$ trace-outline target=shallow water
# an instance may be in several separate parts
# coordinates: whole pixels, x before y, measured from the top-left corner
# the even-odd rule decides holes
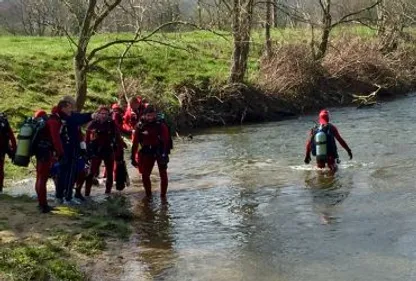
[[[135,235],[126,254],[129,258],[121,280],[280,280],[284,281],[361,280],[416,280],[416,195],[415,190],[416,156],[416,97],[409,97],[370,109],[358,110],[351,108],[332,110],[332,120],[353,150],[354,160],[349,162],[346,152],[339,148],[342,162],[340,169],[334,178],[303,164],[305,140],[316,116],[311,116],[282,122],[209,130],[195,136],[193,142],[177,142],[169,167],[170,183],[168,202],[161,202],[157,197],[151,202],[141,200],[136,188],[127,191],[139,201],[134,210],[138,218],[135,223]]]
[[[276,123],[208,130],[191,141],[177,144],[170,165],[170,186],[168,203],[164,204],[157,199],[150,203],[140,202],[135,211],[139,217],[135,229],[137,236],[132,251],[136,251],[136,259],[129,262],[124,280],[365,280],[416,280],[416,250],[416,202],[415,185],[416,121],[416,98],[412,97],[388,103],[373,109],[359,110],[349,108],[332,111],[332,120],[352,148],[355,157],[353,161],[348,161],[346,152],[340,149],[342,161],[339,173],[333,177],[320,173],[311,166],[303,165],[305,139],[315,117],[308,117]]]

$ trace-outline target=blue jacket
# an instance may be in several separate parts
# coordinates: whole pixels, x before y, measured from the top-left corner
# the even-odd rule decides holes
[[[79,127],[91,121],[92,122],[91,113],[72,113],[71,116],[66,116],[62,118],[65,122],[66,130],[66,134],[61,134],[61,138],[64,145],[65,156],[70,157],[76,157],[78,154],[80,148]]]

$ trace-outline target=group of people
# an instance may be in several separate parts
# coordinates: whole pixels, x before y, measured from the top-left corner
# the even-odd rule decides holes
[[[21,128],[17,141],[5,115],[0,115],[0,188],[3,189],[4,177],[4,160],[7,153],[16,165],[23,163],[22,159],[33,156],[36,160],[36,182],[35,187],[41,213],[49,213],[52,209],[47,200],[47,182],[50,177],[54,180],[56,191],[55,196],[59,204],[78,204],[91,194],[93,183],[100,173],[101,162],[104,162],[106,182],[105,193],[110,195],[115,180],[117,190],[123,190],[128,181],[128,174],[124,158],[125,151],[127,146],[123,139],[122,135],[132,138],[131,163],[141,174],[144,188],[147,196],[152,197],[152,190],[150,176],[155,163],[157,163],[161,179],[161,197],[166,197],[168,185],[167,167],[169,160],[169,155],[172,144],[169,127],[153,106],[138,97],[132,98],[124,110],[119,104],[114,104],[110,107],[101,106],[93,113],[77,113],[75,101],[72,97],[68,96],[60,100],[49,114],[42,110],[37,110],[31,119],[32,124],[36,124],[30,137],[24,135]],[[25,140],[27,144],[30,138],[30,148],[24,145]],[[82,129],[86,125],[85,135]]]
[[[36,182],[35,187],[41,212],[48,213],[53,209],[48,205],[46,185],[49,178],[53,177],[56,188],[56,198],[59,203],[73,203],[73,197],[78,200],[83,201],[90,195],[94,179],[99,175],[101,163],[104,162],[106,181],[105,194],[111,194],[114,180],[117,190],[124,190],[128,177],[124,156],[127,146],[121,135],[130,136],[132,140],[132,147],[130,155],[131,165],[136,167],[141,175],[146,196],[152,197],[152,190],[150,178],[153,167],[157,163],[160,176],[160,194],[162,198],[166,197],[168,182],[167,168],[169,161],[169,154],[172,147],[172,141],[169,128],[163,118],[157,112],[155,108],[139,97],[132,98],[124,110],[119,104],[114,104],[110,107],[100,106],[95,113],[80,113],[75,110],[76,106],[75,101],[72,97],[66,96],[48,114],[43,110],[36,111],[33,119],[43,124],[35,135],[30,137],[31,147],[25,149],[20,143],[29,138],[22,135],[22,128],[17,141],[5,115],[0,113],[0,191],[2,191],[4,179],[4,162],[6,154],[16,163],[19,163],[27,151],[36,158]],[[336,126],[329,122],[329,114],[328,110],[322,110],[319,115],[319,124],[310,131],[306,146],[306,153],[304,161],[308,165],[311,161],[311,154],[316,157],[317,168],[323,168],[328,167],[331,172],[335,172],[339,161],[336,139],[346,151],[351,160],[353,156],[351,150],[340,134]],[[85,136],[82,130],[83,125],[87,125]],[[81,192],[85,184],[84,196]]]

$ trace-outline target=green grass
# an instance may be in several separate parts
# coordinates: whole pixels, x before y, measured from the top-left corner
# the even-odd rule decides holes
[[[80,267],[78,260],[80,254],[95,259],[98,254],[107,249],[107,239],[124,241],[131,235],[130,221],[132,217],[130,202],[123,196],[109,197],[104,203],[89,203],[76,208],[60,207],[52,216],[61,216],[66,219],[66,226],[61,228],[47,228],[37,231],[42,234],[30,239],[19,239],[13,242],[5,243],[0,243],[0,280],[69,280],[88,280]],[[20,212],[31,210],[24,204],[34,205],[32,199],[25,196],[19,197],[13,197],[1,194],[0,199],[23,208],[11,209]],[[0,217],[0,231],[9,230],[8,217]],[[39,220],[48,219],[40,215]],[[68,218],[72,223],[68,226]],[[9,229],[13,232],[17,230]]]
[[[85,276],[74,261],[69,260],[70,255],[62,248],[47,242],[45,243],[33,243],[27,244],[23,242],[11,243],[13,244],[2,245],[0,252],[0,277],[3,275],[6,280],[20,281],[33,280],[84,280]]]

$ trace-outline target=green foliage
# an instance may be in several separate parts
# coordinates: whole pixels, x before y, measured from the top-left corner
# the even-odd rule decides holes
[[[15,243],[3,245],[0,249],[0,270],[6,279],[7,280],[19,281],[34,280],[72,280],[76,281],[85,279],[84,275],[79,269],[75,262],[69,260],[69,254],[61,247],[56,246],[48,242],[29,245],[25,243]]]

